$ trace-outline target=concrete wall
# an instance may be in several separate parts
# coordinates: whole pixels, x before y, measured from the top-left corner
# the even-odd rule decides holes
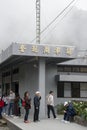
[[[32,108],[30,112],[30,113],[33,117],[33,100],[35,93],[38,89],[38,68],[34,68],[33,65],[34,64],[25,64],[21,66],[20,65],[19,72],[19,92],[21,97],[23,98],[24,97],[24,93],[25,91],[29,91],[31,99],[32,99]]]
[[[24,94],[25,91],[29,91],[30,95],[32,99],[32,105],[33,103],[33,98],[35,94],[35,91],[39,90],[38,89],[38,67],[34,67],[34,64],[32,63],[28,64],[30,63],[26,64],[24,64],[19,66],[19,74],[14,75],[13,78],[13,82],[18,81],[19,81],[19,92],[21,97],[23,98]],[[55,65],[53,65],[49,64],[51,65],[46,65],[46,80],[45,85],[46,89],[46,93],[45,97],[47,96],[50,90],[53,90],[54,92],[54,101],[55,105],[59,104],[60,103],[64,103],[64,101],[75,100],[75,98],[66,98],[68,94],[69,97],[70,95],[70,86],[67,87],[67,84],[65,84],[65,93],[64,91],[65,98],[57,98],[57,84],[55,80],[55,75],[57,75],[57,66]],[[82,86],[81,88],[81,95],[85,94],[84,93],[84,90]],[[7,82],[10,82],[10,77],[8,77],[4,80]],[[86,98],[79,98],[77,99],[76,97],[76,100],[87,100]],[[33,114],[33,106],[30,113]],[[85,86],[84,87],[85,89]]]
[[[57,93],[57,85],[55,80],[55,76],[57,73],[57,66],[55,65],[47,65],[46,68],[46,95],[48,95],[49,91],[52,90],[54,91],[54,100],[55,106],[58,102]]]
[[[78,75],[80,74],[77,75],[73,74],[75,75],[70,74],[68,75],[60,75],[60,81],[70,81],[74,82],[72,81],[76,82],[74,81],[78,82],[76,81],[81,82],[87,82],[87,75]]]

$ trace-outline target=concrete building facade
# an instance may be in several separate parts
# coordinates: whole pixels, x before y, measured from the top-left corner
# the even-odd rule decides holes
[[[23,98],[24,92],[28,90],[29,91],[33,104],[33,98],[36,91],[39,90],[41,93],[42,98],[41,103],[41,112],[40,116],[43,118],[45,117],[46,113],[46,95],[50,92],[48,91],[52,90],[54,91],[54,95],[55,105],[62,101],[57,97],[57,84],[55,80],[55,76],[57,75],[57,63],[63,62],[75,58],[77,54],[77,50],[75,47],[69,46],[52,46],[46,45],[22,44],[14,43],[6,49],[0,56],[0,84],[1,90],[3,95],[5,93],[8,95],[11,88],[15,93],[19,93],[22,98]]]

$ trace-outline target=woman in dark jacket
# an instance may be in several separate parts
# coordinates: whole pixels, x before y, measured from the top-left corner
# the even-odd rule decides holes
[[[24,122],[27,123],[29,123],[28,119],[29,113],[30,108],[31,110],[31,98],[29,98],[29,94],[27,90],[24,94],[25,107],[24,105],[25,111]]]

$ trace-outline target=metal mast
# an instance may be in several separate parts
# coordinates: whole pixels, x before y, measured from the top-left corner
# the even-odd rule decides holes
[[[40,44],[40,0],[36,0],[36,43],[39,44]]]

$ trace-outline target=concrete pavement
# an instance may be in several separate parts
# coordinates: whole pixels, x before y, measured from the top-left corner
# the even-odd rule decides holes
[[[28,129],[33,130],[87,130],[87,127],[81,126],[75,123],[65,123],[61,121],[62,119],[62,117],[60,116],[58,116],[58,119],[46,119],[39,121],[41,122],[34,123],[31,119],[31,122],[29,123],[25,123],[23,122],[23,118],[17,118],[17,119],[10,117],[5,117],[6,119],[7,121],[8,119],[9,123],[10,130],[30,130]],[[14,126],[12,126],[13,123]]]

